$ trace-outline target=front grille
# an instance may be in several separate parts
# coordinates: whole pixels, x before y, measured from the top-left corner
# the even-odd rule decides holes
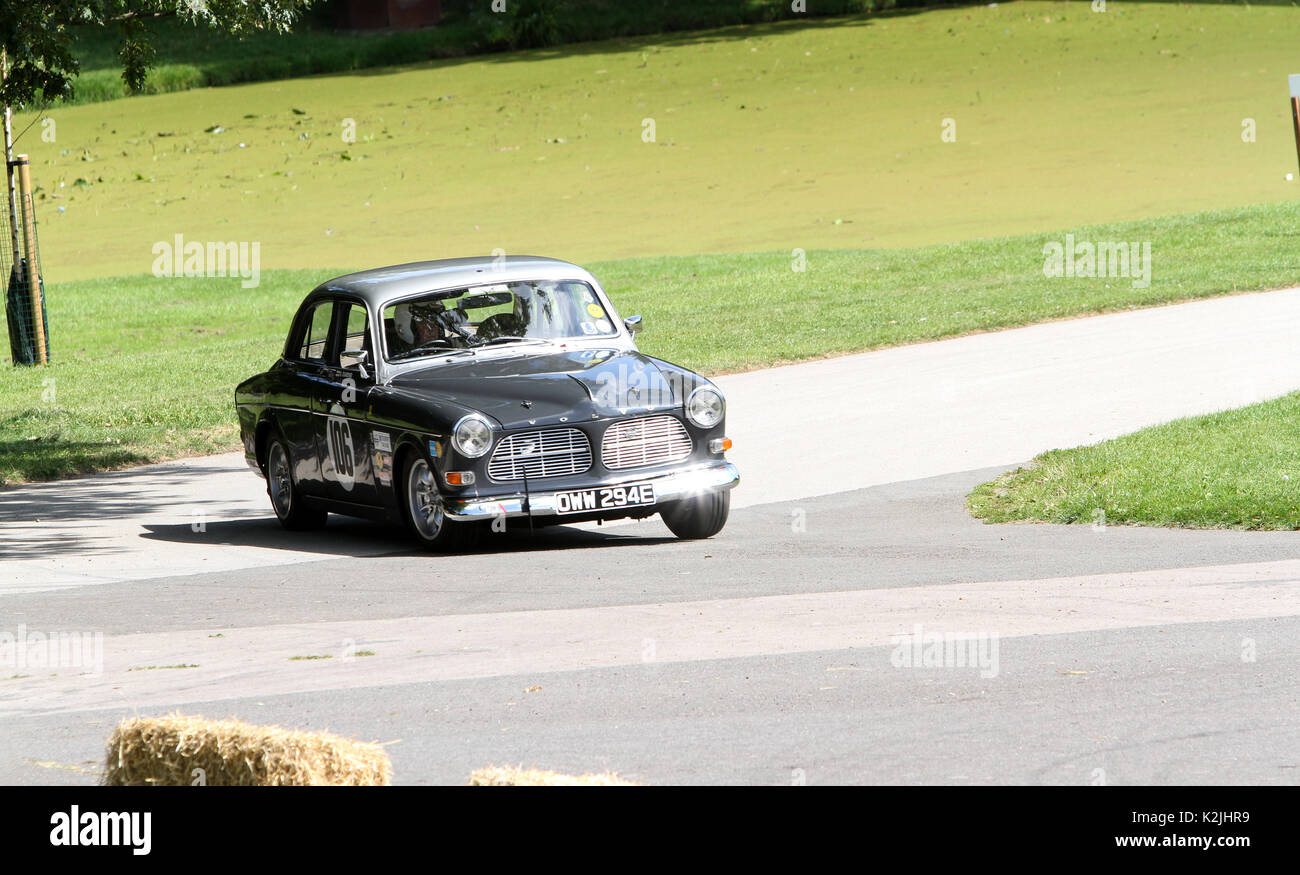
[[[690,456],[694,444],[682,423],[672,416],[662,415],[620,422],[606,429],[602,443],[601,458],[604,467],[615,470],[655,466],[679,460]]]
[[[584,432],[571,428],[511,434],[498,444],[488,463],[488,475],[492,480],[505,481],[550,477],[581,473],[590,467],[592,459],[590,444]]]

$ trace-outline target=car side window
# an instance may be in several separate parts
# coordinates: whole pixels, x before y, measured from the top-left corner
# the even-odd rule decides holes
[[[316,305],[311,315],[310,320],[299,351],[299,358],[310,361],[323,362],[325,358],[332,316],[333,301],[322,301]]]
[[[357,366],[358,361],[357,353],[363,350],[368,351],[372,349],[369,339],[367,310],[363,304],[352,302],[342,304],[346,309],[344,320],[344,338],[340,354],[340,365],[345,368]]]

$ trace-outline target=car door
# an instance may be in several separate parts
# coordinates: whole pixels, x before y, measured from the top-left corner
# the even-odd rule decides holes
[[[373,344],[367,308],[360,300],[340,298],[335,301],[333,348],[323,370],[323,377],[316,387],[313,407],[319,431],[319,455],[326,496],[337,501],[376,507],[379,503],[376,487],[371,432],[368,422],[369,396],[374,386]],[[358,354],[363,350],[370,353],[370,359],[363,367]]]
[[[321,471],[318,441],[319,426],[314,411],[315,400],[327,378],[327,359],[330,351],[334,314],[334,299],[323,299],[306,306],[294,326],[295,336],[286,355],[285,367],[280,369],[277,390],[272,402],[275,406],[275,419],[287,443],[297,486],[304,494],[323,495],[325,490]]]

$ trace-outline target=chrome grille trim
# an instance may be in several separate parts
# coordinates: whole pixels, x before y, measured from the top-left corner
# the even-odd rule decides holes
[[[674,416],[660,415],[624,421],[610,426],[602,438],[601,462],[607,469],[620,470],[657,466],[687,458],[693,450],[693,440],[682,423]]]
[[[526,475],[529,480],[582,473],[591,467],[592,459],[590,442],[582,431],[572,428],[541,430],[510,435],[500,441],[492,454],[487,467],[489,477],[497,482],[523,480]]]

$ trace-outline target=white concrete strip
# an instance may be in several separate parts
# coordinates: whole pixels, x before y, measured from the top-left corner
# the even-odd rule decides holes
[[[0,680],[0,723],[16,716],[120,707],[143,711],[209,700],[512,675],[521,675],[521,687],[542,674],[654,662],[669,663],[894,645],[920,625],[924,633],[996,638],[1300,615],[1300,560],[1059,578],[592,608],[331,622],[104,637],[101,672],[83,651],[80,674],[77,666],[17,664],[15,645],[0,666],[7,680]],[[862,657],[884,668],[891,651],[877,650]],[[34,633],[60,630],[27,630],[29,653],[50,653],[30,643]]]
[[[177,461],[87,477],[0,490],[0,595],[119,581],[232,570],[318,560],[332,555],[375,555],[392,551],[393,543],[353,537],[341,539],[320,532],[301,537],[279,532],[266,493],[265,482],[247,467],[240,452]],[[268,522],[266,547],[224,543],[216,524],[231,520],[263,520]],[[202,540],[211,525],[210,540]]]
[[[1046,324],[724,377],[717,380],[729,397],[729,432],[737,443],[731,455],[743,473],[733,507],[798,499],[893,482],[1024,461],[1047,449],[1090,443],[1179,417],[1239,406],[1300,388],[1300,357],[1294,348],[1300,332],[1300,288],[1232,297]],[[269,521],[264,544],[153,538],[149,526],[179,528],[205,520],[271,520],[263,481],[248,471],[238,453],[55,483],[0,490],[0,594],[300,562],[337,555],[366,555],[393,550],[393,545],[364,538],[279,533]]]

